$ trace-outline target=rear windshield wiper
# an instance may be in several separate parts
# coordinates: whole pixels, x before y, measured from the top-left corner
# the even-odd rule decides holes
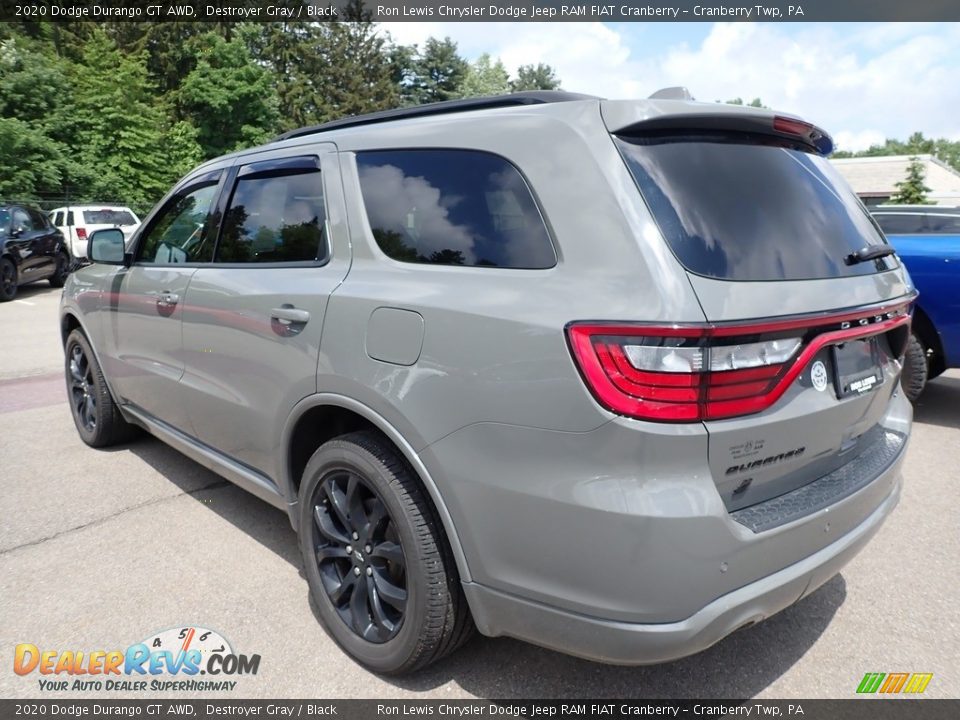
[[[866,261],[880,258],[895,254],[895,248],[889,245],[869,245],[848,255],[845,259],[846,265],[852,265]]]

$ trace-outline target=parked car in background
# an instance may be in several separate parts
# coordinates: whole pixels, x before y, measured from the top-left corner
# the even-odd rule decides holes
[[[914,314],[911,343],[906,356],[902,379],[905,391],[912,401],[919,396],[928,380],[936,377],[949,368],[960,367],[960,207],[920,206],[900,206],[890,205],[871,208],[873,216],[903,261],[920,294]]]
[[[53,287],[62,287],[69,271],[69,261],[62,233],[51,225],[48,219],[41,211],[30,205],[0,203],[0,302],[12,300],[21,285],[47,279]]]
[[[700,651],[737,629],[773,615],[826,582],[866,544],[898,502],[913,409],[898,385],[915,292],[902,266],[860,202],[826,159],[833,143],[824,132],[800,119],[750,107],[692,102],[682,92],[666,91],[649,100],[613,101],[561,92],[527,93],[404,108],[291,131],[271,143],[207,162],[184,177],[148,217],[127,250],[118,229],[99,230],[90,237],[91,264],[71,274],[59,309],[70,407],[80,439],[94,448],[116,444],[137,425],[285,512],[299,533],[306,580],[327,630],[353,658],[383,673],[414,671],[458,648],[473,632],[512,636],[594,660],[631,664],[661,662]]]
[[[54,226],[60,230],[66,239],[70,254],[75,259],[85,259],[87,254],[87,242],[90,235],[98,229],[119,228],[128,242],[140,224],[140,220],[130,208],[124,206],[102,205],[75,205],[51,210],[49,216]]]

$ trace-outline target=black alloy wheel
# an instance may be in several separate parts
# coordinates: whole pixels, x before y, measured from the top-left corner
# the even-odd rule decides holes
[[[97,419],[97,395],[93,371],[90,361],[80,344],[73,344],[70,350],[70,355],[68,360],[70,400],[74,411],[75,417],[84,430],[91,434],[96,433]]]
[[[15,296],[17,291],[17,273],[16,268],[12,261],[8,258],[2,258],[0,261],[0,302],[12,300]]]
[[[383,643],[391,639],[399,632],[405,617],[408,595],[406,587],[406,560],[396,528],[383,502],[376,493],[358,474],[347,469],[330,471],[318,485],[313,500],[313,539],[318,567],[323,588],[342,621],[360,637],[372,643]]]
[[[419,477],[394,445],[379,432],[366,428],[329,439],[316,449],[303,470],[298,491],[299,543],[315,612],[333,639],[351,656],[374,672],[393,674],[409,673],[449,654],[467,642],[475,630],[452,553],[439,518]]]

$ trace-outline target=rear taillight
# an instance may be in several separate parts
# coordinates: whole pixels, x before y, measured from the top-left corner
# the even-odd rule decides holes
[[[78,239],[83,240],[87,240],[87,233],[85,228],[81,227],[77,227],[76,232]]]
[[[571,349],[588,387],[601,404],[616,413],[643,420],[679,422],[726,418],[756,413],[774,404],[821,347],[855,338],[887,332],[910,322],[907,303],[897,307],[856,314],[738,325],[656,326],[607,323],[572,323],[566,328]]]

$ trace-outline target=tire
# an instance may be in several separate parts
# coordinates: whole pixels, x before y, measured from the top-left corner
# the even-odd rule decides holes
[[[418,670],[454,651],[470,637],[475,629],[445,535],[419,480],[396,450],[378,433],[363,430],[328,441],[313,454],[304,471],[299,494],[300,516],[300,543],[307,580],[321,619],[336,642],[357,661],[376,672],[397,675]]]
[[[68,255],[62,251],[58,253],[56,261],[56,267],[54,275],[49,278],[49,283],[52,287],[57,288],[63,287],[67,277],[69,275],[71,262]]]
[[[911,402],[915,402],[923,391],[928,378],[928,367],[926,357],[926,350],[918,338],[912,332],[909,337],[904,359],[901,377],[901,385],[906,396]]]
[[[0,302],[5,302],[13,300],[16,295],[18,287],[18,280],[16,267],[12,261],[8,258],[0,258]]]
[[[136,429],[125,421],[114,401],[87,339],[80,329],[75,329],[69,334],[65,347],[65,375],[69,404],[76,427],[83,442],[92,447],[99,448],[115,445],[130,439],[135,435]]]

